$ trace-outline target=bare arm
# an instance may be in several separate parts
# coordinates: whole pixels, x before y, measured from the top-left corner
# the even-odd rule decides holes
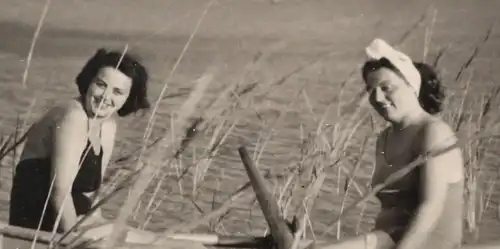
[[[74,110],[68,109],[57,123],[53,131],[52,166],[52,177],[55,177],[51,200],[59,211],[63,211],[60,224],[64,231],[68,230],[77,222],[77,217],[71,194],[71,189],[75,178],[79,169],[80,158],[85,149],[86,141],[84,134],[88,133],[85,113],[78,110]]]
[[[461,166],[462,162],[461,157],[461,150],[458,148],[429,159],[423,166],[423,197],[424,199],[416,214],[414,219],[403,239],[397,249],[409,249],[420,248],[428,236],[430,231],[434,228],[438,219],[443,211],[444,204],[447,192],[448,177],[453,170],[457,170],[457,166]],[[450,127],[444,123],[438,122],[434,122],[425,127],[422,147],[421,151],[425,152],[447,147],[456,143],[457,139]]]

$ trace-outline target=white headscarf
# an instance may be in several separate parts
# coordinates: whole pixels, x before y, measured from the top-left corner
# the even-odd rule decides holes
[[[417,96],[419,95],[421,84],[421,77],[419,72],[413,63],[410,57],[403,53],[395,49],[389,45],[383,39],[376,38],[365,48],[365,52],[370,59],[380,60],[381,58],[385,58],[391,62],[401,73],[406,81],[414,90]]]

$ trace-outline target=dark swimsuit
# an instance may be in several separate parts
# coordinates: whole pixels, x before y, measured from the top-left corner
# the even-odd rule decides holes
[[[422,201],[423,194],[421,188],[421,178],[425,168],[418,166],[400,180],[392,184],[387,186],[376,194],[381,204],[382,211],[375,221],[375,230],[380,230],[389,234],[392,239],[396,244],[400,243],[408,229]],[[423,248],[444,248],[442,249],[454,248],[461,245],[462,239],[463,192],[464,188],[462,180],[457,182],[448,184],[448,192],[442,214],[440,216],[434,229],[427,239]],[[377,153],[379,163],[387,164],[385,157],[381,153]],[[385,143],[385,137],[383,143]]]
[[[11,225],[34,229],[38,228],[40,220],[43,219],[40,229],[45,231],[52,232],[55,221],[59,211],[49,202],[43,218],[42,215],[50,188],[52,182],[51,175],[51,162],[50,158],[40,158],[38,159],[26,159],[19,162],[15,172],[10,198],[9,223]],[[72,195],[76,213],[78,215],[86,214],[91,208],[92,204],[92,200],[83,194],[99,190],[101,182],[102,166],[102,146],[98,155],[95,154],[89,140],[80,160],[82,163],[72,186]]]

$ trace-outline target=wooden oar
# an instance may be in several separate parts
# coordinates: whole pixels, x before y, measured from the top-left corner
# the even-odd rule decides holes
[[[30,249],[36,236],[35,249],[48,249],[50,242],[53,237],[57,240],[63,235],[61,234],[54,234],[44,231],[37,231],[32,229],[14,226],[9,225],[3,222],[0,222],[0,249]],[[190,248],[194,249],[199,248],[204,248],[203,243],[195,240],[187,239],[187,237],[177,236],[177,238],[164,238],[169,242],[159,245],[140,243],[124,243],[118,246],[116,249],[178,249]],[[83,238],[77,239],[75,234],[70,234],[54,248],[66,248],[70,247],[76,249],[103,249],[103,246],[102,242],[98,242]],[[69,241],[75,241],[72,243]]]
[[[169,239],[180,240],[193,241],[201,243],[206,246],[224,247],[237,248],[260,248],[258,249],[271,248],[274,243],[271,236],[259,236],[255,237],[251,236],[236,236],[228,235],[206,234],[191,234],[176,233],[164,236]],[[334,243],[334,242],[321,241],[315,240],[316,241],[304,239],[299,242],[299,248],[307,248],[310,244],[320,245],[324,245]]]
[[[278,249],[289,249],[292,245],[294,237],[288,225],[282,216],[277,202],[273,197],[266,185],[263,178],[258,171],[248,154],[244,146],[243,146],[238,149],[243,164],[246,170],[258,202],[270,229],[272,238],[277,248]]]
[[[164,239],[172,240],[169,247],[171,249],[183,244],[192,246],[188,248],[193,248],[195,244],[207,246],[239,248],[269,248],[273,245],[270,237],[237,236],[210,234],[197,234],[176,233],[164,235]],[[23,248],[30,248],[35,236],[37,237],[36,248],[47,248],[53,235],[52,233],[43,231],[38,231],[31,229],[8,225],[0,222],[0,248],[5,249],[15,249],[17,245],[23,245]],[[70,244],[75,245],[79,245],[75,248],[96,249],[102,249],[102,243],[81,238]],[[127,248],[154,249],[167,248],[164,246],[143,244],[131,243],[125,243],[118,248],[122,249]],[[65,249],[71,240],[75,240],[76,234],[70,234],[58,245]],[[56,240],[63,234],[55,234],[54,236]],[[305,241],[301,244],[309,243],[309,241]]]
[[[38,232],[34,229],[23,228],[23,227],[12,226],[2,222],[0,222],[0,234],[2,242],[0,248],[9,248],[5,243],[7,237],[12,241],[17,240],[26,242],[23,244],[30,244],[30,248],[32,241],[36,238],[36,244],[41,245],[48,246],[53,237],[57,240],[63,235],[61,234],[57,234],[53,235],[52,233],[44,231],[38,231]],[[60,246],[64,247],[68,245],[70,241],[75,240],[80,243],[84,243],[87,239],[78,239],[75,235],[71,234],[65,238],[65,240],[61,241]],[[89,247],[89,249],[94,249],[90,247]]]
[[[267,248],[272,245],[270,237],[264,237],[242,236],[223,235],[211,234],[188,234],[176,233],[174,234],[167,234],[165,237],[169,239],[184,240],[191,241],[195,241],[201,243],[206,246],[226,247],[237,248]]]

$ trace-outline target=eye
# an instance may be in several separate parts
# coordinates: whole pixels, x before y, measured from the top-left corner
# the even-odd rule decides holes
[[[365,85],[365,91],[369,93],[374,89],[372,87],[367,85],[366,87]]]
[[[393,91],[393,87],[389,82],[385,81],[384,82],[380,82],[379,85],[380,89],[385,92],[391,92]]]
[[[101,80],[97,80],[96,82],[95,80],[95,83],[98,87],[103,88],[107,87],[106,86],[106,83]]]
[[[114,90],[113,88],[113,93],[116,95],[124,95],[124,91],[120,89],[116,88]]]

